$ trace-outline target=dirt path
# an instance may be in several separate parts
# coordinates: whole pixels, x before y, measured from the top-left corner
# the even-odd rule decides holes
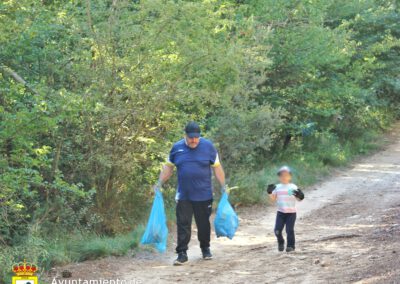
[[[134,258],[111,258],[69,266],[75,277],[87,278],[87,271],[100,265],[104,268],[101,277],[106,278],[118,277],[120,279],[133,280],[137,283],[174,283],[178,282],[197,283],[400,283],[400,137],[398,133],[393,143],[384,150],[354,164],[353,168],[336,173],[329,180],[306,191],[306,199],[298,205],[298,220],[295,227],[297,243],[296,253],[278,253],[273,228],[275,213],[274,207],[259,207],[247,208],[239,211],[240,223],[239,231],[233,240],[217,239],[213,233],[212,246],[214,261],[202,261],[194,231],[189,254],[190,262],[182,267],[172,267],[171,263],[175,257],[173,250],[175,244],[170,244],[168,253],[162,255],[146,252],[142,252]]]

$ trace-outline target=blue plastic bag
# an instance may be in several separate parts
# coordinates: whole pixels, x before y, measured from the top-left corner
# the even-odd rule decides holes
[[[217,237],[227,237],[232,240],[238,227],[239,223],[238,217],[234,210],[230,204],[228,198],[228,194],[224,193],[222,196],[217,208],[216,217],[214,221],[215,230]]]
[[[157,190],[155,196],[146,229],[143,235],[141,240],[141,244],[148,244],[152,245],[160,252],[165,252],[167,244],[168,230],[166,223],[166,214],[165,214],[163,197],[161,191]]]

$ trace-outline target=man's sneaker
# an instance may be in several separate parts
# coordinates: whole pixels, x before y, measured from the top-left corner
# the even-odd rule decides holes
[[[283,250],[284,252],[284,247],[285,247],[284,243],[282,244],[278,244],[278,251],[282,252]]]
[[[295,251],[295,248],[291,247],[288,247],[286,248],[286,252],[289,252],[287,253]]]
[[[188,261],[188,257],[186,253],[187,252],[181,252],[177,254],[179,255],[178,256],[177,258],[174,262],[173,264],[176,265],[182,265]]]
[[[204,260],[208,260],[212,259],[212,255],[209,248],[204,248],[206,249],[202,249],[202,255]]]

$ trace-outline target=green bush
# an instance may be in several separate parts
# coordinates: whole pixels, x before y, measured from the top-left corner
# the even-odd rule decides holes
[[[140,235],[137,230],[132,233],[119,235],[114,237],[98,236],[92,236],[79,240],[75,240],[70,244],[68,246],[72,251],[76,252],[79,261],[94,259],[101,257],[110,256],[117,256],[126,255],[129,251],[138,246],[139,242]]]
[[[245,165],[248,168],[257,168],[260,162],[265,161],[265,157],[269,156],[271,147],[275,144],[280,136],[280,130],[284,122],[282,116],[286,113],[280,109],[272,109],[270,106],[266,105],[245,110],[233,109],[223,111],[213,123],[214,126],[211,132],[211,135],[217,144],[220,156],[227,165],[235,171],[235,168],[241,168]]]

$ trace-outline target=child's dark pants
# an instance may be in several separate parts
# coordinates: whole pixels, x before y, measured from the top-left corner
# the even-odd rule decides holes
[[[294,228],[296,217],[296,213],[283,213],[279,211],[277,213],[275,227],[274,231],[277,238],[279,244],[283,245],[284,243],[284,237],[283,239],[282,233],[284,226],[286,226],[287,242],[287,247],[290,247],[295,248],[295,241]]]

